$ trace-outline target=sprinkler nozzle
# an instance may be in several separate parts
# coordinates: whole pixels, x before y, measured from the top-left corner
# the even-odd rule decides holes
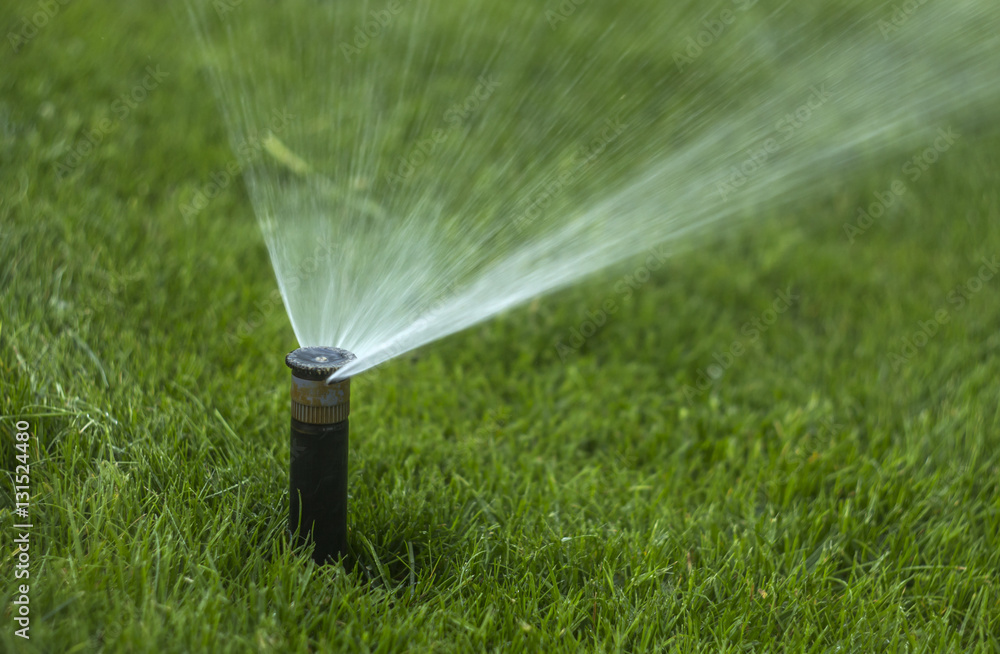
[[[287,354],[285,361],[292,371],[291,399],[290,488],[289,531],[297,544],[314,543],[313,560],[320,564],[330,562],[347,552],[348,419],[350,404],[350,378],[327,384],[327,377],[357,357],[349,351],[332,347],[304,347]]]

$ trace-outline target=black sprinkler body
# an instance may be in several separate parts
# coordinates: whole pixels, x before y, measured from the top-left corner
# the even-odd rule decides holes
[[[328,347],[304,347],[287,354],[285,362],[292,369],[291,392],[290,491],[289,523],[288,527],[294,543],[301,545],[314,542],[313,559],[320,564],[334,561],[347,552],[348,428],[350,401],[350,378],[327,384],[326,379],[337,370],[356,358],[354,354],[340,348]]]

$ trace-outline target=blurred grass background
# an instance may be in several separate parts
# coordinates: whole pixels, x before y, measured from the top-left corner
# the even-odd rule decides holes
[[[850,243],[843,226],[897,178],[909,156],[869,163],[794,214],[775,213],[669,261],[626,298],[620,282],[643,266],[643,256],[573,288],[390,363],[355,386],[352,416],[351,557],[346,568],[320,568],[283,545],[287,485],[287,352],[296,346],[244,188],[232,182],[196,218],[182,216],[180,207],[234,157],[192,35],[156,3],[78,3],[62,6],[17,54],[8,39],[0,58],[0,401],[3,469],[14,471],[13,423],[27,419],[38,438],[32,457],[31,642],[15,638],[10,602],[20,581],[4,575],[0,639],[4,651],[85,651],[592,650],[997,651],[1000,647],[1000,468],[998,464],[999,278],[968,284],[1000,251],[999,137],[994,128],[959,129],[960,138],[873,227]],[[609,299],[619,308],[581,348],[565,359],[555,348]],[[3,485],[0,566],[14,569],[13,492],[9,475]],[[770,307],[780,288],[799,297],[758,339],[741,330]],[[902,364],[892,358],[942,308],[950,319]],[[93,128],[104,136],[66,177],[55,169]],[[13,1],[0,10],[0,25],[12,32],[42,4]],[[148,67],[166,74],[136,107],[116,103],[149,76]],[[697,385],[736,341],[746,347],[703,391]]]

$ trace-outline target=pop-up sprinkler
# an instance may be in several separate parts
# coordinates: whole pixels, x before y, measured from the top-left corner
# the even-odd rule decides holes
[[[336,371],[355,359],[355,355],[343,349],[331,347],[304,347],[287,354],[286,363],[292,370],[291,399],[290,484],[289,530],[296,544],[314,543],[313,560],[321,564],[335,560],[347,552],[348,427],[350,400],[350,378],[328,384],[327,379]]]

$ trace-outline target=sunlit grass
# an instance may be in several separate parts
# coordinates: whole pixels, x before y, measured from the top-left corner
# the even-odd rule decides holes
[[[32,467],[31,641],[13,636],[12,483],[5,475],[0,556],[4,582],[0,634],[3,651],[574,651],[996,651],[1000,646],[1000,390],[998,276],[969,285],[1000,248],[1000,197],[996,181],[1000,140],[994,131],[965,132],[887,213],[851,243],[843,228],[890,186],[911,154],[858,168],[849,183],[833,179],[821,198],[670,259],[645,282],[634,282],[644,256],[569,290],[391,362],[357,382],[352,405],[351,556],[344,567],[315,568],[308,555],[286,548],[288,376],[282,356],[296,346],[246,194],[239,183],[229,184],[193,219],[180,208],[234,157],[198,58],[171,18],[139,2],[125,6],[69,4],[15,57],[5,50],[0,82],[0,400],[3,470],[13,471],[12,423],[28,419],[38,437]],[[170,76],[113,127],[65,180],[54,168],[143,76],[148,65],[160,65]],[[618,307],[586,342],[567,356],[557,348],[610,300]],[[780,289],[798,298],[755,338],[741,329],[771,307]],[[900,365],[892,358],[943,308],[950,318]],[[20,3],[2,13],[8,26],[36,5]],[[711,366],[723,368],[718,378],[700,386]],[[734,342],[746,349],[727,364]]]

